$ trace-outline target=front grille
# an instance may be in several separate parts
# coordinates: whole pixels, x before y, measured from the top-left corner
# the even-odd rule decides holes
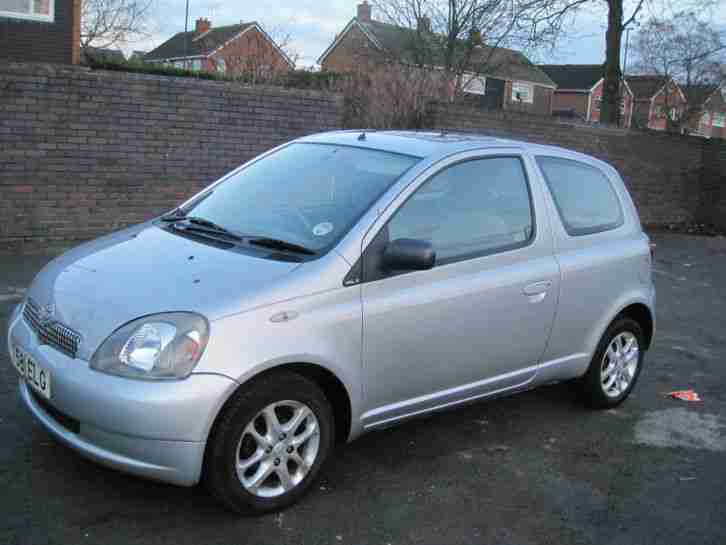
[[[35,402],[54,420],[61,426],[67,430],[75,434],[80,434],[80,421],[66,415],[48,403],[48,402],[35,392],[34,392],[30,386],[27,386],[30,394]]]
[[[53,321],[45,322],[41,319],[41,312],[39,306],[30,299],[26,301],[23,313],[24,318],[39,338],[40,343],[54,348],[73,358],[76,356],[81,337],[78,333],[58,322]]]

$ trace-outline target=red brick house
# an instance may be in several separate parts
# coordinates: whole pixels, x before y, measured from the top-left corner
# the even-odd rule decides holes
[[[0,60],[23,62],[44,62],[68,64],[78,64],[80,60],[80,26],[81,0],[0,0]]]
[[[674,130],[681,126],[687,110],[687,100],[682,90],[675,80],[669,77],[654,75],[627,76],[627,82],[634,96],[634,105],[632,126],[640,128],[648,128],[654,130]]]
[[[598,123],[600,119],[600,114],[604,81],[604,65],[569,65],[538,65],[557,85],[553,100],[553,115],[577,118],[587,122]],[[627,128],[631,126],[633,106],[633,94],[627,82],[623,81],[620,90],[620,126]]]
[[[357,7],[357,14],[336,37],[318,60],[323,71],[366,73],[382,67],[423,66],[431,72],[438,71],[443,64],[436,61],[441,52],[432,48],[425,60],[420,54],[427,46],[420,47],[422,37],[433,36],[429,19],[424,17],[419,20],[417,29],[406,28],[373,20],[371,5],[364,1]],[[502,109],[513,109],[547,115],[551,114],[553,93],[556,87],[555,83],[520,52],[504,48],[493,48],[479,44],[472,52],[469,63],[473,68],[462,75],[461,87],[466,100],[487,108]],[[455,82],[446,82],[452,98],[456,87]]]
[[[688,101],[688,114],[686,124],[689,133],[709,138],[715,138],[726,139],[726,84],[717,85],[712,84],[684,86],[683,90]]]
[[[155,63],[211,72],[216,71],[230,75],[246,73],[259,77],[264,77],[278,73],[286,72],[294,68],[294,63],[257,22],[244,23],[213,28],[209,19],[201,18],[196,21],[194,31],[178,33],[158,47],[145,55],[144,62]]]

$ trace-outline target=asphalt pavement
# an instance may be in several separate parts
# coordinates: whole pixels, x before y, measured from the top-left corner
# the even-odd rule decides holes
[[[0,544],[199,544],[507,544],[623,544],[724,545],[726,534],[726,239],[656,234],[657,332],[638,386],[626,403],[614,410],[600,412],[583,409],[570,385],[556,385],[504,399],[480,403],[369,435],[338,449],[323,470],[321,480],[303,501],[282,513],[243,519],[220,508],[202,488],[182,488],[145,481],[99,467],[53,441],[21,408],[17,399],[17,377],[2,342],[0,364]],[[8,314],[47,257],[0,257],[0,332],[6,332]],[[694,388],[704,401],[693,403],[667,398],[669,390]]]

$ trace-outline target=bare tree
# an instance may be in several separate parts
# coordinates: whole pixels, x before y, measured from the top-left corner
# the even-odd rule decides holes
[[[481,74],[493,72],[512,59],[503,59],[498,53],[500,47],[515,47],[524,50],[552,44],[558,32],[554,25],[537,25],[532,17],[540,14],[531,7],[539,3],[553,0],[374,0],[373,4],[386,21],[411,30],[404,54],[409,63],[420,66],[436,66],[452,76],[457,94],[465,87],[471,79]]]
[[[669,9],[671,0],[376,0],[374,5],[392,22],[414,28],[412,23],[419,20],[422,15],[430,14],[436,21],[436,30],[444,36],[443,44],[439,44],[438,49],[443,48],[444,66],[451,70],[457,62],[467,62],[466,54],[457,56],[456,51],[461,48],[461,41],[467,39],[467,34],[481,38],[483,43],[495,47],[504,44],[518,46],[524,48],[555,43],[562,32],[567,30],[582,10],[605,8],[607,19],[604,84],[601,114],[601,120],[606,123],[617,124],[620,111],[619,105],[622,76],[620,61],[623,33],[636,19],[647,6],[652,11]],[[721,0],[675,0],[680,10],[690,4],[704,11]]]
[[[726,63],[726,33],[708,21],[704,21],[693,12],[680,12],[669,18],[653,18],[641,26],[634,43],[635,64],[634,68],[638,71],[671,77],[688,86],[709,83],[720,83],[722,77],[721,66]]]
[[[346,104],[346,113],[345,126],[352,128],[364,127],[380,129],[389,128],[424,128],[426,121],[427,108],[430,100],[442,100],[449,94],[449,85],[440,71],[429,70],[410,65],[399,65],[392,69],[391,65],[378,65],[363,73],[347,75],[333,85],[333,90],[343,94]]]
[[[149,28],[151,11],[154,0],[81,0],[81,49],[86,50],[90,47],[106,48],[128,43],[147,35]]]
[[[693,12],[679,12],[668,18],[652,18],[641,26],[634,43],[635,72],[661,75],[668,86],[672,79],[685,85],[686,91],[693,86],[701,86],[705,84],[720,84],[724,77],[722,69],[726,60],[726,34],[711,23],[703,20]],[[685,116],[674,116],[671,101],[672,94],[666,86],[662,116],[666,118],[667,128],[671,130],[680,129],[682,124],[687,122],[692,115],[700,115],[701,104],[688,104],[688,109]]]

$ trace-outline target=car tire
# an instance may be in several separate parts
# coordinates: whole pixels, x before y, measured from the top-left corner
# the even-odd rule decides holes
[[[312,485],[334,444],[334,419],[330,403],[320,388],[313,382],[294,372],[285,371],[268,373],[244,385],[232,396],[215,422],[207,444],[203,472],[203,481],[210,492],[222,505],[240,514],[251,515],[281,510],[298,501]],[[295,426],[294,419],[305,412],[307,408],[312,416],[305,416],[301,424],[289,431],[289,426]],[[299,446],[293,445],[306,434],[311,437]],[[268,476],[257,484],[255,478],[268,472]],[[245,469],[241,467],[260,458]],[[313,431],[317,426],[317,437]],[[275,427],[275,419],[280,427]]]
[[[584,403],[591,408],[600,409],[608,409],[620,405],[631,393],[640,375],[643,364],[645,349],[645,338],[642,328],[639,323],[629,317],[620,317],[609,326],[600,341],[586,373],[579,383],[580,389]],[[637,353],[628,352],[626,348],[630,340],[634,340]],[[611,384],[615,375],[614,381],[615,385]],[[623,376],[621,381],[617,376]]]

